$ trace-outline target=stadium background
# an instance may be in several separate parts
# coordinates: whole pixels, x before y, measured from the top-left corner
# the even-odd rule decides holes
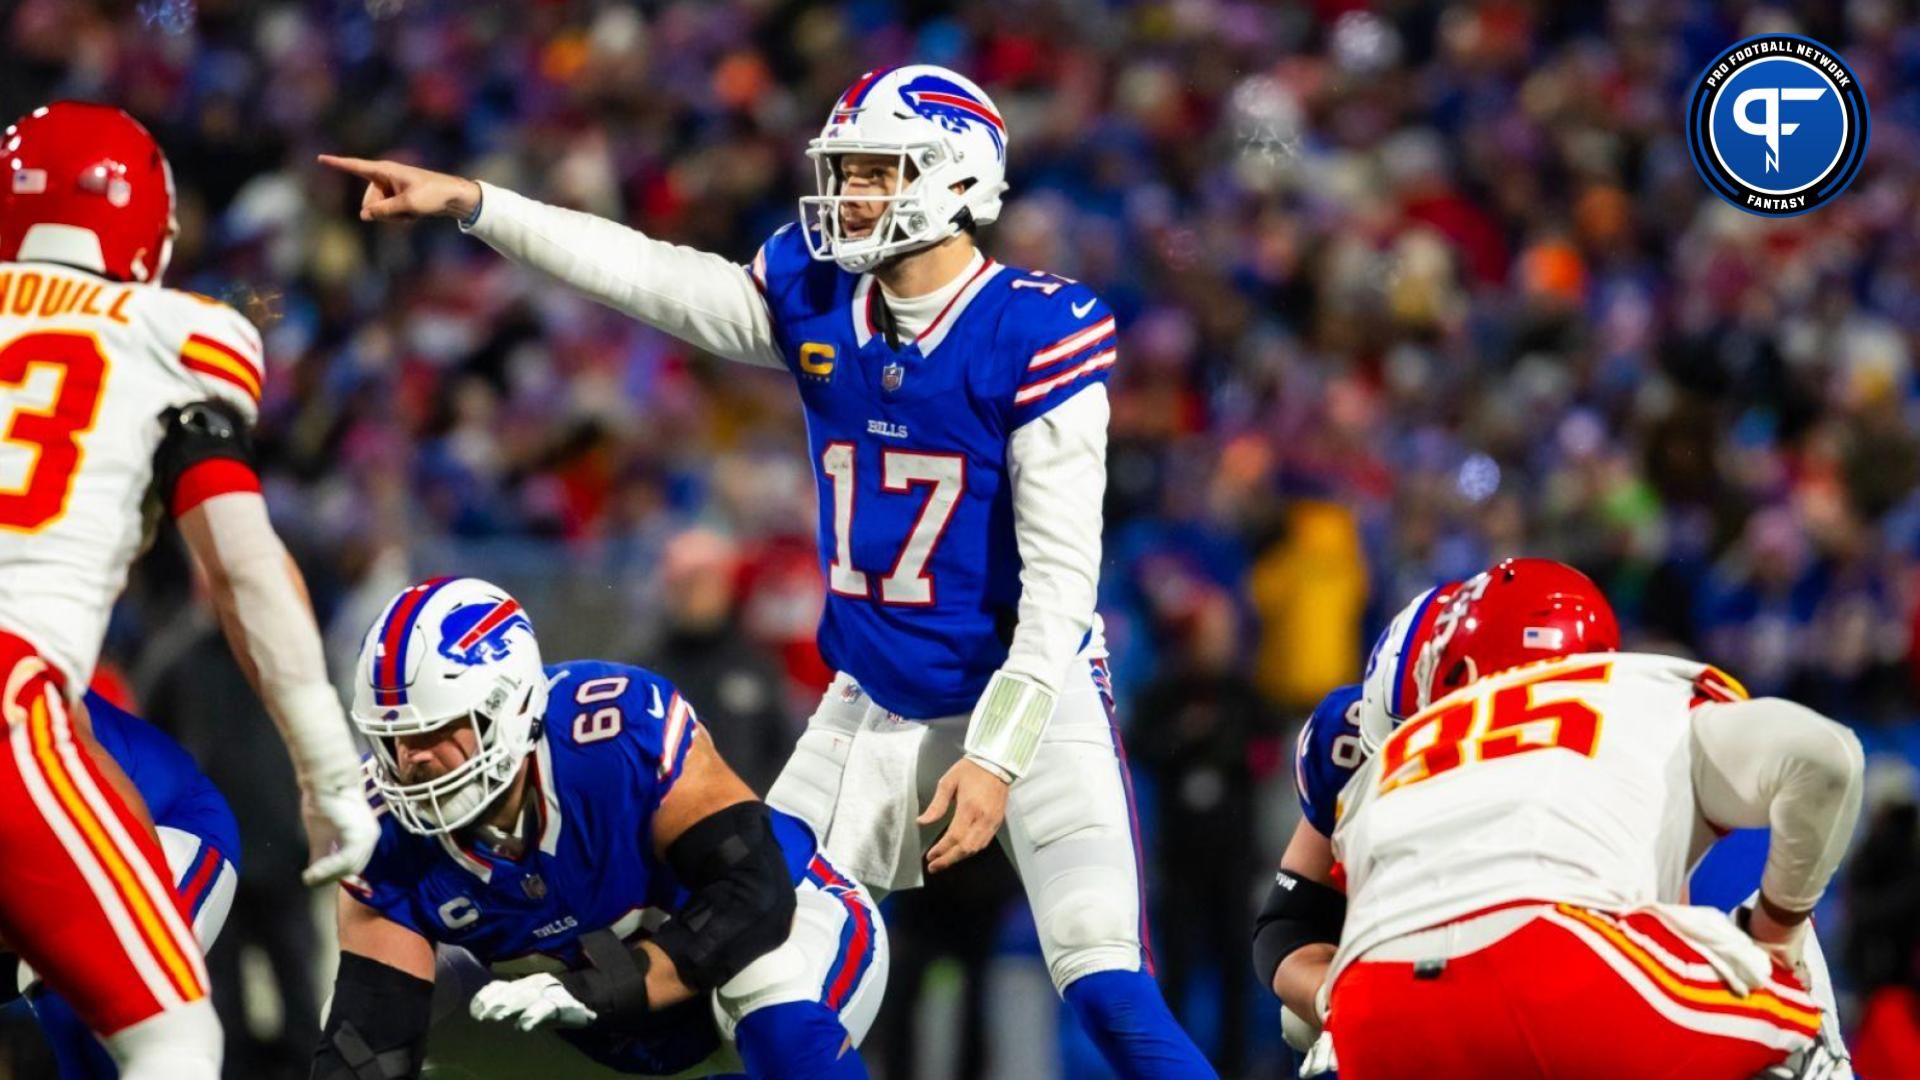
[[[744,261],[813,182],[800,150],[839,90],[866,67],[917,60],[955,65],[994,94],[1012,132],[1010,209],[986,240],[998,258],[1087,280],[1115,306],[1125,334],[1115,389],[1103,602],[1145,819],[1160,973],[1175,1006],[1227,1075],[1282,1076],[1273,1004],[1247,973],[1247,915],[1293,824],[1290,735],[1321,692],[1356,677],[1366,641],[1414,590],[1521,551],[1573,560],[1608,588],[1637,646],[1710,656],[1761,693],[1786,693],[1852,724],[1874,755],[1862,839],[1820,924],[1862,1055],[1920,1053],[1920,844],[1915,831],[1920,524],[1915,333],[1920,330],[1919,31],[1903,2],[1309,2],[714,3],[17,1],[0,6],[0,113],[68,95],[124,105],[159,135],[176,168],[183,230],[169,283],[235,300],[263,325],[271,361],[262,432],[272,510],[307,574],[340,673],[383,598],[412,578],[449,571],[491,576],[527,600],[549,653],[643,660],[686,685],[730,757],[764,786],[825,679],[809,637],[820,600],[800,413],[783,376],[721,364],[510,266],[443,223],[402,232],[359,224],[357,187],[311,163],[316,151],[395,156],[482,177]],[[106,680],[192,747],[231,797],[247,831],[244,890],[217,957],[233,1077],[303,1076],[329,953],[324,905],[301,891],[291,775],[165,537],[115,616]],[[1053,1000],[1004,862],[990,856],[940,887],[893,901],[894,975],[869,1057],[887,1078],[1103,1074]],[[1723,206],[1694,175],[1682,140],[1680,104],[1707,55],[1740,35],[1791,28],[1835,46],[1864,81],[1876,120],[1868,162],[1849,193],[1815,215],[1766,222]],[[456,1061],[431,1075],[576,1075],[564,1048],[443,1038]],[[4,1033],[15,1076],[35,1076],[33,1040],[14,1018]]]

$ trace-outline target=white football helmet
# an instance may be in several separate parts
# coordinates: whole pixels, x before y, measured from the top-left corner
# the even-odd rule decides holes
[[[473,821],[512,785],[524,758],[533,748],[547,703],[548,684],[532,625],[518,602],[498,587],[476,578],[437,578],[412,586],[395,597],[370,629],[359,656],[350,716],[374,747],[373,784],[404,828],[421,835],[444,835]],[[439,778],[409,783],[400,781],[395,738],[423,734],[470,719],[479,745],[473,756]]]
[[[1371,650],[1363,677],[1361,706],[1359,712],[1360,739],[1368,754],[1374,754],[1400,724],[1420,710],[1425,703],[1418,701],[1411,669],[1425,636],[1431,634],[1436,616],[1456,586],[1451,583],[1421,592],[1392,619]]]
[[[857,273],[866,272],[890,256],[931,246],[960,232],[968,221],[984,226],[997,219],[1006,185],[1006,128],[997,108],[978,86],[952,70],[932,65],[914,65],[865,73],[837,100],[820,135],[809,142],[806,153],[815,163],[818,194],[800,198],[801,219],[812,256]],[[842,195],[838,160],[844,154],[895,155],[902,184],[892,196]],[[870,234],[855,238],[844,235],[839,206],[849,202],[889,204]]]

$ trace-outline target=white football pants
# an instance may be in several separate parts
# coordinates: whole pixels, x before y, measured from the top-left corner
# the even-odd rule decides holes
[[[1083,976],[1105,970],[1139,970],[1152,964],[1147,950],[1137,829],[1123,748],[1112,718],[1105,656],[1096,646],[1077,657],[1030,771],[1012,785],[999,838],[1021,878],[1033,912],[1050,977],[1059,991]],[[766,801],[808,823],[819,837],[828,838],[853,737],[871,717],[888,715],[841,672],[828,689]],[[916,806],[927,806],[942,775],[960,759],[969,716],[957,715],[922,721],[928,728],[915,766]],[[919,830],[923,854],[944,829],[944,823]]]

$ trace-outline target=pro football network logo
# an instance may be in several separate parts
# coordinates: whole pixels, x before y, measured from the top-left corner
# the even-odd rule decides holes
[[[1698,173],[1718,196],[1745,211],[1764,216],[1794,216],[1819,207],[1844,191],[1857,173],[1867,151],[1870,123],[1864,92],[1852,70],[1825,45],[1798,35],[1768,33],[1735,43],[1706,66],[1693,95],[1687,117],[1689,150]]]

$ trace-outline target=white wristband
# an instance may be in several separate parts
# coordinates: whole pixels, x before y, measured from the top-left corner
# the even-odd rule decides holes
[[[1055,694],[1031,679],[1001,670],[994,674],[972,713],[963,747],[968,757],[1017,779],[1031,767],[1042,737],[1054,711]]]

